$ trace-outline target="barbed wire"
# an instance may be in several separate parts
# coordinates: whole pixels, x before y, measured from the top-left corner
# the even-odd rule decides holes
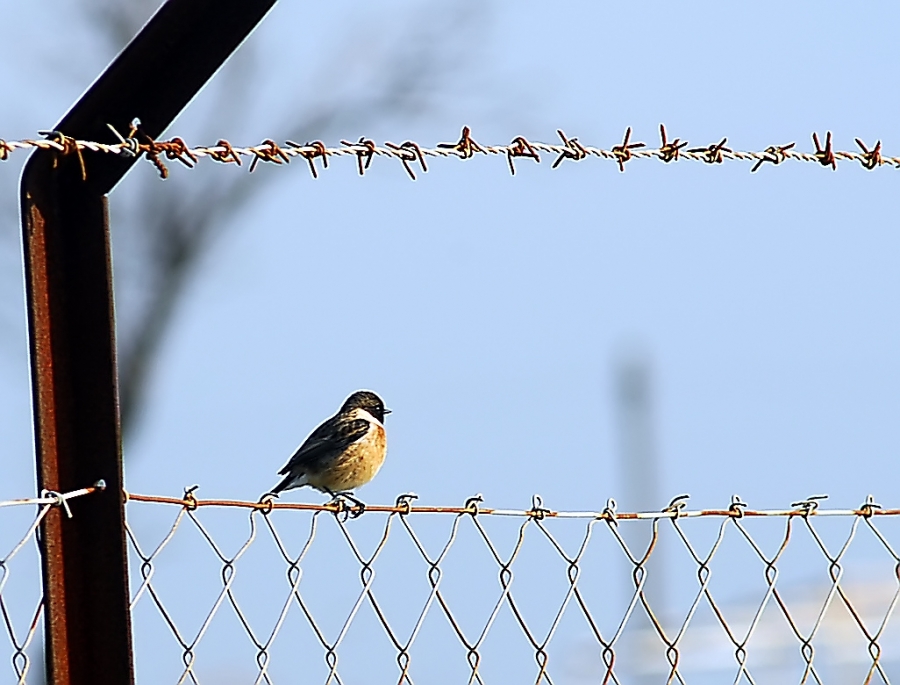
[[[212,681],[211,641],[222,640],[226,612],[253,658],[254,683],[314,676],[317,650],[322,680],[328,685],[353,682],[350,671],[375,669],[359,645],[391,655],[397,685],[428,682],[429,648],[440,649],[442,683],[455,667],[469,684],[485,685],[500,661],[507,676],[517,669],[538,685],[554,683],[566,662],[556,643],[563,632],[571,642],[573,620],[578,622],[592,663],[591,681],[619,684],[640,669],[673,683],[698,682],[697,654],[728,656],[734,683],[776,682],[793,667],[799,683],[826,683],[837,649],[845,662],[859,665],[862,683],[900,679],[900,626],[890,621],[900,600],[900,555],[882,525],[900,521],[900,508],[884,508],[870,496],[856,509],[826,509],[823,494],[804,498],[783,509],[752,509],[737,495],[724,508],[688,509],[688,495],[677,496],[660,511],[620,512],[611,498],[600,511],[561,511],[548,508],[538,495],[523,509],[491,508],[477,494],[458,506],[419,506],[413,493],[400,495],[392,505],[367,505],[364,512],[341,502],[319,504],[198,498],[196,485],[177,497],[125,493],[132,576],[132,605],[138,673],[167,668],[176,683]],[[41,620],[42,600],[28,615],[24,637],[16,633],[5,594],[11,561],[33,537],[50,508],[103,488],[99,482],[92,488],[0,503],[0,507],[37,505],[37,513],[0,564],[0,606],[13,651],[12,662],[18,683],[25,683],[30,663],[26,653]],[[680,543],[682,566],[687,565],[695,588],[681,588],[681,611],[660,608],[650,589],[652,579],[675,575],[678,565],[659,551],[663,536]],[[812,568],[810,557],[791,557],[788,549],[805,544],[825,563],[817,599],[793,599],[782,573],[798,564]],[[890,568],[880,585],[854,583],[846,577],[852,545],[870,544]],[[749,599],[739,607],[719,599],[721,568],[738,557],[750,573],[737,590]],[[177,646],[181,665],[165,664],[163,643],[144,641],[154,616]],[[617,592],[609,571],[617,559],[629,570],[630,590]],[[387,590],[375,579],[402,575],[419,579],[420,593],[409,579],[400,592]],[[280,566],[281,584],[261,580]],[[249,530],[232,518],[249,514]],[[531,652],[531,668],[520,662],[523,652]],[[648,535],[639,541],[629,534],[640,529]],[[463,596],[453,592],[463,582]],[[445,626],[440,638],[435,622]],[[454,663],[452,642],[459,647]]]
[[[363,176],[377,156],[399,161],[411,179],[416,180],[416,170],[428,172],[426,158],[453,158],[468,160],[480,155],[505,157],[511,174],[516,175],[516,160],[528,159],[541,164],[543,153],[555,157],[550,167],[555,169],[565,161],[578,162],[590,157],[613,161],[622,173],[630,160],[657,159],[665,163],[686,160],[714,165],[730,161],[753,162],[750,172],[756,172],[766,163],[776,166],[787,160],[814,163],[836,170],[838,161],[857,161],[868,171],[886,165],[900,168],[900,158],[883,155],[880,140],[871,148],[859,138],[854,138],[858,151],[834,150],[831,130],[826,133],[823,146],[816,132],[811,133],[815,151],[803,152],[795,149],[796,142],[769,146],[761,151],[738,151],[726,146],[727,137],[706,146],[688,148],[688,141],[668,137],[665,126],[660,124],[660,146],[652,149],[642,142],[631,142],[632,128],[628,127],[621,142],[607,149],[583,144],[575,137],[569,137],[561,130],[557,130],[561,143],[534,142],[519,135],[506,145],[485,145],[476,143],[468,126],[463,126],[459,141],[426,147],[411,140],[398,144],[387,142],[380,146],[370,139],[361,136],[356,142],[342,140],[340,147],[328,147],[321,140],[300,144],[289,140],[281,144],[267,138],[258,145],[236,146],[222,138],[215,145],[191,147],[180,136],[159,142],[144,133],[136,119],[126,136],[109,126],[120,142],[111,144],[74,139],[59,131],[40,131],[44,139],[0,140],[0,161],[8,160],[17,150],[39,149],[52,151],[60,156],[74,155],[78,158],[83,179],[87,174],[83,152],[117,155],[130,158],[143,157],[153,164],[164,180],[170,173],[163,159],[180,162],[185,167],[192,168],[202,159],[240,166],[249,159],[249,171],[253,172],[261,161],[282,166],[297,158],[305,159],[313,178],[317,178],[321,170],[327,169],[330,157],[356,157],[358,174]]]

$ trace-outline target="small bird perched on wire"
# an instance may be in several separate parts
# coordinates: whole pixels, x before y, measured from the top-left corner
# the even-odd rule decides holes
[[[371,391],[360,390],[350,395],[336,414],[319,425],[304,441],[278,474],[285,476],[269,494],[276,496],[282,491],[308,485],[330,495],[334,498],[344,497],[353,501],[359,507],[358,516],[366,506],[352,495],[352,491],[372,480],[383,464],[387,448],[386,435],[383,423],[386,415],[390,413],[379,396]]]

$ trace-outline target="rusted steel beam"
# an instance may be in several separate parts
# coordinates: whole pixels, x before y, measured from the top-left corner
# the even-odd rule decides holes
[[[48,681],[56,685],[123,685],[134,681],[122,488],[123,482],[115,355],[113,297],[106,195],[136,160],[86,152],[82,156],[37,150],[26,164],[21,185],[24,256],[28,305],[38,485],[53,492],[77,489],[104,479],[107,492],[70,502],[71,520],[60,506],[52,510],[42,524],[42,559],[44,579],[46,668]],[[273,6],[275,0],[169,0],[55,128],[69,137],[116,142],[107,123],[126,133],[133,118],[140,118],[144,132],[158,137]]]

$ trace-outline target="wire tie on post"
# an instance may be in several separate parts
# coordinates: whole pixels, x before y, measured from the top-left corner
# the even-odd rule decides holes
[[[59,506],[65,511],[67,518],[71,519],[73,516],[66,498],[59,492],[51,490],[43,489],[40,495],[42,499],[50,499],[54,500],[51,506]]]
[[[371,139],[367,139],[361,136],[356,144],[345,140],[341,140],[342,144],[354,149],[358,163],[358,171],[360,176],[364,176],[365,171],[369,168],[375,152],[376,146],[375,142]]]
[[[632,131],[632,127],[629,126],[626,130],[623,141],[620,145],[613,146],[611,150],[615,156],[621,173],[625,171],[624,163],[632,159],[632,150],[638,148],[645,147],[645,143],[641,142],[635,143],[629,143]]]
[[[515,157],[531,157],[536,163],[540,164],[540,156],[528,141],[522,136],[515,137],[506,149],[508,162],[511,174],[515,176],[515,169],[513,159]]]
[[[880,140],[877,141],[875,147],[870,151],[860,138],[855,138],[855,141],[861,149],[863,153],[861,156],[860,161],[863,167],[868,170],[872,170],[878,166],[882,165],[883,161],[881,151],[882,144]]]
[[[813,154],[822,166],[831,166],[836,172],[836,161],[832,147],[832,135],[831,131],[826,131],[826,140],[824,148],[821,147],[817,134],[813,131],[812,138],[817,151]]]
[[[418,161],[422,169],[423,173],[427,173],[428,169],[421,149],[417,143],[408,140],[399,145],[389,142],[384,143],[386,147],[397,152],[395,156],[400,160],[411,179],[415,181],[417,177],[408,163]]]
[[[690,153],[701,153],[705,155],[704,161],[708,164],[722,164],[724,160],[724,152],[732,153],[732,149],[725,147],[727,137],[722,139],[719,143],[711,145],[705,148],[693,148],[686,151]]]
[[[450,149],[455,150],[461,159],[468,159],[474,156],[474,152],[480,152],[486,154],[486,151],[471,138],[471,129],[467,126],[463,126],[460,139],[457,143],[439,143],[436,147],[442,149]]]
[[[577,137],[569,139],[560,128],[557,132],[566,148],[561,151],[559,156],[552,165],[551,168],[554,169],[560,165],[564,159],[571,159],[574,161],[579,161],[583,159],[588,155],[587,151],[578,141]]]
[[[74,153],[78,158],[82,177],[82,181],[86,181],[86,169],[81,149],[74,138],[67,136],[60,131],[55,130],[49,131],[38,131],[38,133],[61,147],[61,150],[54,149],[55,153],[53,165],[54,170],[58,164],[58,155],[66,156]]]
[[[751,173],[755,173],[765,162],[770,162],[777,166],[787,158],[786,152],[795,146],[795,141],[789,144],[782,146],[770,146],[766,148],[762,155],[757,161],[751,169]]]
[[[658,151],[658,156],[663,162],[668,163],[679,158],[680,150],[688,145],[688,141],[681,141],[678,137],[668,143],[665,126],[661,122],[660,127],[661,145]]]
[[[112,124],[107,123],[107,126],[111,131],[119,140],[122,146],[118,153],[121,157],[130,158],[137,157],[141,152],[139,142],[133,136],[133,129],[128,138],[123,137]]]

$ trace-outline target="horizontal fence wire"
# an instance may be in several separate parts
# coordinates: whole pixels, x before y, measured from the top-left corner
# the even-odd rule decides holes
[[[41,621],[43,610],[39,558],[33,553],[27,561],[28,542],[37,541],[38,528],[52,507],[61,507],[70,518],[69,500],[103,490],[106,484],[100,481],[93,486],[65,493],[43,491],[39,497],[0,501],[0,590],[0,613],[11,650],[11,664],[16,684],[24,684],[33,665],[28,650],[33,642]],[[22,569],[17,566],[14,573],[14,562],[22,560]],[[23,509],[38,507],[33,515]]]
[[[402,495],[391,505],[352,506],[342,501],[319,504],[198,498],[193,487],[180,498],[125,493],[138,682],[213,683],[501,683],[508,682],[693,683],[900,683],[900,628],[892,619],[900,597],[900,509],[883,508],[871,496],[857,509],[826,509],[821,496],[809,497],[784,509],[752,510],[736,495],[724,509],[689,509],[687,496],[678,496],[660,511],[619,512],[613,499],[600,511],[556,511],[535,495],[528,509],[491,509],[476,495],[459,506],[416,506],[412,494]],[[30,662],[26,653],[41,620],[41,600],[27,604],[7,583],[28,573],[32,586],[40,587],[38,567],[10,573],[50,508],[100,488],[96,486],[68,494],[46,493],[37,499],[0,502],[0,517],[9,505],[38,506],[0,563],[0,601],[17,682],[25,684]]]
[[[484,145],[475,141],[469,127],[463,127],[459,141],[427,147],[410,140],[397,144],[390,142],[378,146],[373,140],[361,137],[355,142],[342,139],[340,147],[328,147],[321,140],[300,144],[289,140],[280,144],[269,138],[254,146],[236,146],[223,138],[214,145],[191,147],[180,136],[158,142],[143,132],[138,123],[134,123],[126,136],[109,127],[119,141],[113,144],[73,139],[60,131],[41,131],[45,138],[10,141],[0,139],[0,161],[8,160],[16,151],[34,149],[49,150],[61,156],[75,155],[79,160],[83,176],[87,176],[82,152],[112,154],[131,158],[143,157],[154,165],[162,178],[167,178],[169,172],[164,160],[176,161],[191,169],[202,159],[240,166],[248,159],[251,173],[261,161],[283,166],[298,157],[306,160],[313,178],[328,167],[330,157],[356,157],[358,174],[364,175],[375,157],[389,158],[400,162],[411,179],[416,180],[416,171],[428,172],[426,158],[454,158],[466,160],[482,155],[506,157],[510,174],[516,174],[516,161],[528,160],[541,164],[543,154],[554,158],[551,167],[555,169],[565,161],[576,162],[590,157],[613,161],[623,173],[628,161],[656,159],[666,163],[684,160],[714,165],[735,161],[752,163],[751,172],[756,172],[764,164],[778,165],[787,160],[818,164],[836,171],[838,161],[856,161],[869,171],[885,165],[900,169],[900,158],[883,155],[880,139],[871,148],[859,138],[854,139],[859,150],[842,151],[834,149],[831,131],[826,132],[822,143],[816,133],[811,134],[815,150],[804,152],[795,149],[796,142],[768,146],[762,151],[738,151],[727,146],[728,138],[701,147],[688,147],[688,141],[669,137],[664,125],[660,124],[660,144],[655,149],[642,142],[632,142],[632,127],[627,129],[621,142],[607,149],[584,144],[558,129],[559,143],[534,142],[519,135],[506,145]]]
[[[900,556],[881,528],[885,522],[900,522],[900,509],[883,509],[870,497],[859,509],[820,509],[820,497],[811,497],[783,510],[751,510],[736,496],[725,509],[688,510],[686,497],[675,498],[663,511],[621,513],[611,500],[603,511],[566,512],[547,509],[536,495],[529,510],[487,508],[477,496],[458,507],[413,506],[412,496],[402,495],[393,506],[366,506],[364,514],[340,504],[323,505],[198,499],[190,490],[183,499],[129,494],[129,535],[139,568],[131,587],[138,632],[138,674],[142,670],[140,625],[160,618],[181,657],[180,671],[169,671],[167,680],[182,683],[216,682],[215,667],[200,656],[217,622],[231,623],[234,655],[244,647],[247,658],[255,659],[254,672],[242,671],[247,682],[399,682],[520,682],[551,683],[572,680],[572,659],[554,647],[580,633],[590,682],[702,683],[849,682],[840,667],[850,667],[854,682],[891,682],[900,679],[900,633],[890,621],[900,597]],[[672,559],[656,564],[663,532],[678,546],[693,582],[680,591],[678,612],[655,607],[651,580],[676,572]],[[852,545],[865,531],[866,545],[880,553],[880,582],[851,582],[844,576]],[[746,598],[741,607],[714,598],[714,571],[740,553],[744,574],[730,591]],[[175,511],[153,537],[135,527],[133,506],[174,505]],[[793,592],[781,572],[793,563],[818,572],[819,585],[802,587],[813,599]],[[176,565],[164,590],[157,574],[188,548],[166,554],[180,540],[211,563],[202,582],[199,557]],[[191,610],[177,606],[177,598],[201,592],[203,582],[215,584]],[[803,559],[791,557],[789,543],[802,535],[808,548]],[[627,569],[629,588],[614,582],[617,562]],[[644,539],[629,538],[628,525],[648,525]],[[234,527],[238,510],[250,511],[241,534]],[[778,524],[774,535],[754,529],[767,521]],[[839,641],[842,661],[835,672],[832,648]],[[377,659],[394,666],[375,677]],[[826,520],[839,525],[839,530],[820,531]],[[265,547],[268,553],[251,560],[252,551]],[[184,590],[188,577],[199,585]],[[701,521],[713,526],[701,534]],[[240,585],[239,572],[250,578]]]

